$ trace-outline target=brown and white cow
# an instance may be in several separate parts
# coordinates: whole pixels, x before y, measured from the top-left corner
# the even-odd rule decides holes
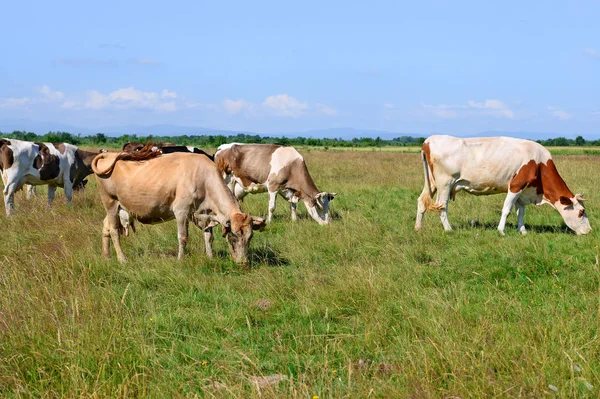
[[[522,234],[526,234],[524,222],[525,204],[549,204],[558,211],[569,228],[579,235],[592,232],[586,213],[581,195],[572,193],[558,173],[549,151],[536,142],[506,137],[472,138],[463,139],[450,136],[431,136],[423,144],[421,153],[424,168],[425,186],[419,198],[415,230],[421,230],[423,214],[428,210],[440,211],[441,220],[446,232],[452,229],[447,216],[447,207],[450,198],[454,199],[456,192],[463,190],[474,195],[483,195],[507,193],[498,230],[503,236],[506,219],[513,207],[517,208],[518,228]],[[432,198],[437,190],[439,195],[434,203]]]
[[[73,184],[83,184],[84,177],[89,173],[89,164],[96,154],[85,152],[69,144],[54,145],[49,143],[35,143],[12,139],[0,139],[0,169],[2,169],[2,178],[4,185],[4,198],[7,216],[10,216],[14,208],[14,193],[26,184],[33,185],[48,185],[48,203],[51,204],[54,198],[56,187],[64,187],[67,202],[71,201]],[[85,166],[87,162],[87,170]]]
[[[125,258],[120,245],[120,233],[122,229],[121,210],[125,210],[128,216],[146,224],[160,223],[172,219],[177,219],[179,248],[178,257],[182,259],[188,238],[188,225],[191,220],[205,231],[205,240],[208,257],[212,256],[212,226],[217,223],[221,224],[233,258],[238,264],[247,262],[248,247],[254,230],[264,227],[264,220],[242,212],[238,202],[227,188],[216,165],[207,158],[187,153],[177,153],[162,155],[147,146],[138,152],[128,153],[104,153],[97,156],[92,163],[102,201],[107,213],[104,220],[102,254],[110,258],[110,238],[114,244],[118,259],[124,263]]]
[[[86,177],[93,173],[91,166],[92,159],[100,153],[107,150],[102,150],[99,152],[86,151],[78,148],[77,146],[66,143],[36,143],[47,147],[49,152],[57,156],[59,160],[65,159],[69,166],[69,178],[72,190],[83,190],[87,182]],[[55,182],[48,183],[48,202],[50,206],[53,201],[56,187],[65,188],[65,179],[59,179]],[[36,194],[35,185],[27,185],[27,200]],[[58,163],[62,166],[64,162]],[[70,197],[66,199],[70,202]]]
[[[294,222],[297,218],[296,207],[298,200],[303,201],[311,217],[321,225],[329,224],[329,202],[335,198],[336,193],[320,192],[309,173],[303,158],[297,150],[291,147],[267,144],[245,144],[233,143],[220,146],[215,154],[215,162],[223,173],[224,179],[239,200],[249,193],[269,192],[268,223],[272,220],[273,213],[275,209],[277,193],[290,201],[291,217]]]

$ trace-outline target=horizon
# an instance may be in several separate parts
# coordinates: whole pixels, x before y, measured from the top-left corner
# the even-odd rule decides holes
[[[0,67],[0,130],[16,120],[30,121],[20,128],[35,131],[35,125],[68,126],[90,131],[112,127],[164,125],[267,135],[284,135],[340,128],[424,137],[436,133],[463,137],[495,132],[593,138],[600,138],[600,73],[600,30],[595,17],[600,11],[600,2],[584,1],[573,5],[555,1],[541,5],[513,2],[498,4],[428,2],[415,4],[400,4],[390,1],[365,6],[339,2],[291,4],[230,2],[211,4],[182,1],[151,7],[136,1],[123,4],[110,0],[101,7],[69,1],[52,4],[41,3],[33,10],[25,4],[11,2],[6,8],[5,30],[20,33],[0,44],[5,61]]]

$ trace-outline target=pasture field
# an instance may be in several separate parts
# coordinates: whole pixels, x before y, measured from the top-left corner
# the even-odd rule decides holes
[[[308,218],[303,204],[298,206],[300,222],[291,224],[288,206],[279,197],[275,221],[252,239],[250,267],[245,269],[234,264],[220,235],[215,238],[216,260],[205,259],[201,232],[191,225],[187,258],[177,262],[176,222],[150,226],[137,225],[138,232],[122,239],[127,264],[100,258],[103,212],[93,176],[84,195],[76,195],[70,208],[65,207],[61,189],[51,211],[46,211],[45,189],[30,203],[19,192],[15,199],[16,215],[9,219],[2,216],[2,244],[0,248],[0,398],[148,397],[293,398],[383,397],[387,398],[490,397],[598,397],[600,390],[600,272],[598,264],[600,237],[600,157],[585,155],[556,155],[557,167],[571,189],[589,195],[588,213],[594,231],[586,236],[574,236],[550,206],[527,207],[526,224],[530,234],[524,237],[516,231],[516,214],[510,215],[504,238],[496,231],[504,196],[476,197],[461,193],[448,209],[455,232],[444,234],[438,214],[427,212],[422,233],[413,232],[417,198],[423,187],[423,167],[416,152],[303,151],[318,188],[339,193],[332,203],[334,221],[324,228]],[[266,216],[267,195],[248,196],[241,207],[257,215]]]

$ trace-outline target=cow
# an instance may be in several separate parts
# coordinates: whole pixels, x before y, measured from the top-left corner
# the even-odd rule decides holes
[[[97,156],[92,163],[101,199],[106,211],[102,234],[102,254],[106,257],[110,257],[110,240],[112,239],[119,262],[125,262],[126,258],[120,246],[120,234],[123,229],[123,210],[131,217],[145,224],[159,223],[173,219],[177,219],[179,248],[178,259],[183,258],[188,236],[188,222],[192,221],[204,231],[207,256],[212,257],[212,229],[217,223],[222,225],[223,235],[227,240],[232,256],[237,263],[247,263],[248,246],[253,234],[253,230],[262,230],[266,224],[264,220],[242,212],[239,203],[226,186],[216,165],[207,158],[188,153],[175,153],[164,155],[147,146],[137,152],[127,153],[104,153]]]
[[[306,164],[303,158],[295,148],[270,144],[246,144],[232,143],[219,146],[214,158],[232,192],[241,200],[249,193],[269,192],[269,203],[267,223],[271,222],[275,208],[277,193],[290,202],[291,217],[292,221],[297,221],[296,207],[299,200],[303,201],[310,216],[321,225],[329,224],[329,204],[337,194],[319,191],[308,171]]]
[[[56,187],[64,187],[67,202],[71,201],[73,184],[83,184],[84,177],[91,172],[85,172],[85,165],[88,165],[96,154],[85,152],[69,144],[35,143],[12,139],[0,139],[0,168],[2,172],[2,178],[4,185],[4,199],[7,217],[11,215],[14,209],[14,193],[20,189],[26,184],[33,185],[48,184],[48,204],[50,205],[54,198]]]
[[[106,150],[101,150],[98,152],[88,151],[80,149],[77,146],[66,143],[40,143],[49,148],[49,150],[60,158],[66,158],[69,165],[69,178],[73,191],[83,191],[88,182],[87,176],[93,173],[91,166],[91,162],[95,156],[102,152],[106,152]],[[50,206],[53,201],[56,186],[60,187],[64,189],[64,181],[60,181],[55,185],[49,185],[48,196],[48,202]],[[31,197],[36,195],[36,186],[27,184],[26,187],[27,200],[31,199]]]
[[[211,155],[196,147],[179,145],[167,142],[156,142],[151,144],[153,149],[160,150],[163,154],[167,154],[175,152],[187,152],[204,155],[214,162],[214,157]],[[141,150],[146,144],[138,142],[129,142],[123,145],[122,152],[132,152]]]
[[[418,199],[418,207],[415,228],[416,232],[421,230],[423,214],[428,210],[438,210],[445,231],[453,230],[446,215],[449,199],[454,199],[457,192],[463,190],[475,195],[483,195],[507,193],[497,229],[503,236],[507,216],[516,206],[518,218],[518,229],[524,236],[526,232],[524,221],[525,206],[529,204],[549,204],[560,213],[568,227],[578,235],[587,234],[592,231],[586,212],[581,194],[573,194],[559,174],[549,151],[534,141],[505,137],[471,138],[462,139],[450,136],[436,135],[428,138],[422,145],[421,157],[424,169],[425,184],[422,192]],[[438,192],[436,202],[433,201],[433,195]]]

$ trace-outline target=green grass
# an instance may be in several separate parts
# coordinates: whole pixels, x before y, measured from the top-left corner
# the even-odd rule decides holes
[[[305,208],[299,205],[300,222],[290,223],[288,205],[279,200],[275,221],[251,241],[251,267],[246,271],[233,263],[221,236],[215,238],[216,260],[204,257],[202,235],[193,228],[185,261],[177,262],[176,223],[138,227],[138,232],[122,240],[128,264],[100,258],[100,233],[104,213],[93,181],[68,209],[59,194],[52,210],[47,212],[43,193],[30,203],[17,194],[15,218],[3,218],[3,239],[0,248],[0,397],[179,397],[418,397],[598,397],[600,386],[599,289],[597,203],[590,200],[588,210],[594,232],[582,238],[569,233],[557,212],[549,207],[527,207],[526,222],[530,233],[523,238],[516,230],[516,216],[511,214],[504,238],[495,231],[503,201],[503,196],[475,197],[459,194],[448,210],[455,232],[444,234],[438,214],[426,213],[423,232],[413,232],[416,200],[423,186],[421,163],[416,154],[385,152],[303,152],[319,188],[340,193],[332,204],[335,219],[325,228],[306,218]],[[599,187],[600,158],[587,156],[557,156],[557,167],[573,191],[583,191],[595,200]],[[254,214],[266,216],[267,195],[248,196],[242,206]],[[253,376],[285,375],[280,383],[257,388]]]

